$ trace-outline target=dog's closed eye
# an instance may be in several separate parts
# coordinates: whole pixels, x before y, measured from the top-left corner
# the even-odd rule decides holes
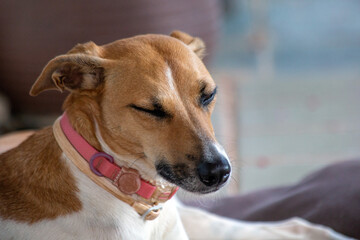
[[[131,103],[130,107],[136,110],[144,113],[149,114],[155,117],[163,119],[163,118],[167,118],[171,117],[171,115],[163,109],[161,105],[159,105],[155,104],[153,109],[150,109],[142,107],[132,104]]]

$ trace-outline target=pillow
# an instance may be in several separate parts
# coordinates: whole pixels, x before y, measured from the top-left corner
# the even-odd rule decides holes
[[[252,221],[276,221],[283,220],[294,217],[300,217],[314,223],[328,226],[336,231],[348,236],[360,239],[360,160],[351,160],[333,164],[311,174],[295,185],[274,188],[262,190],[243,195],[223,199],[212,206],[208,206],[207,210],[216,214],[241,220]]]

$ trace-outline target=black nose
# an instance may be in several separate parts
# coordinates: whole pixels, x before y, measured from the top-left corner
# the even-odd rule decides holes
[[[226,182],[228,179],[230,175],[231,168],[228,161],[226,157],[222,155],[220,155],[215,158],[208,160],[204,161],[198,165],[197,170],[200,180],[207,186],[213,186],[217,185],[218,186]]]

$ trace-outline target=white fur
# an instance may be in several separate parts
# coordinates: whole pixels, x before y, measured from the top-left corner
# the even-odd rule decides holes
[[[10,220],[0,220],[0,240],[7,240],[13,239],[20,240],[40,240],[44,239],[59,240],[80,240],[84,239],[88,240],[125,239],[137,239],[141,240],[152,239],[167,239],[171,240],[176,239],[188,239],[176,209],[175,203],[171,200],[165,203],[159,217],[152,221],[146,221],[142,220],[132,207],[117,199],[112,195],[94,183],[71,163],[72,162],[63,155],[63,159],[69,164],[70,168],[76,179],[79,190],[78,196],[82,203],[82,208],[79,212],[57,218],[53,220],[45,220],[32,224],[22,223]]]
[[[171,68],[167,65],[165,72],[166,77],[171,90],[175,91],[174,79],[173,78]]]

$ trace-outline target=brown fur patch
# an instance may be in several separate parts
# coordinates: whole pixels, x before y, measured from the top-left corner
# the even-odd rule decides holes
[[[81,203],[75,194],[78,190],[75,184],[75,180],[68,168],[60,159],[61,151],[55,140],[52,132],[52,128],[48,127],[35,133],[17,147],[1,155],[0,156],[0,218],[31,223],[46,219],[53,219],[59,216],[68,214],[81,210]]]

